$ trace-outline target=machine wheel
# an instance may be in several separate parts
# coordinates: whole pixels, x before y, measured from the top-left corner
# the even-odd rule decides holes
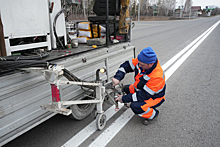
[[[76,105],[71,105],[70,108],[72,110],[72,114],[69,115],[70,118],[78,120],[81,120],[85,118],[90,114],[91,114],[91,113],[94,109],[96,105],[94,104],[80,104]]]
[[[102,130],[105,126],[107,121],[107,118],[105,114],[103,113],[101,113],[97,115],[96,120],[96,125],[98,130]]]

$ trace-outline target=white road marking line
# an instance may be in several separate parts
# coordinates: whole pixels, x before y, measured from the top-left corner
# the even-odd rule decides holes
[[[89,147],[103,147],[108,144],[109,141],[123,128],[126,123],[127,125],[127,123],[134,115],[134,114],[131,109],[127,109],[121,116],[120,114],[120,117],[107,128],[95,141],[91,143]]]
[[[172,66],[166,71],[166,75],[165,73],[167,80],[178,68],[191,54],[204,40],[215,28],[220,22],[219,20],[217,23],[216,22],[212,28],[211,26],[211,28],[207,34],[200,39],[202,40],[200,40],[186,53]]]
[[[96,120],[93,121],[82,130],[74,136],[63,145],[61,146],[64,147],[74,147],[78,146],[82,143],[91,135],[97,130],[96,124]],[[119,110],[117,111],[115,111],[115,105],[112,106],[106,111],[104,113],[107,117],[107,121],[115,114],[124,106],[123,104],[119,103]]]
[[[115,121],[95,140],[90,144],[90,147],[97,147],[101,146],[103,147],[107,145],[114,137],[127,123],[134,115],[134,114],[131,109],[128,109]],[[169,78],[178,68],[189,56],[204,40],[214,29],[220,22],[219,20],[210,31],[199,41],[185,54],[171,67],[165,72],[166,78],[167,81]]]
[[[199,40],[206,34],[208,33],[206,32],[208,32],[217,24],[215,24],[212,26],[201,35],[188,45],[173,57],[162,66],[163,70],[165,70],[172,64],[181,56],[188,50]]]

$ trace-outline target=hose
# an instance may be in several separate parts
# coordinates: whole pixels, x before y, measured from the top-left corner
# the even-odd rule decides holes
[[[88,81],[82,80],[77,77],[69,71],[67,69],[63,69],[64,74],[63,72],[64,77],[66,77],[69,81],[84,82],[94,82],[95,84],[95,81]],[[93,86],[83,85],[82,84],[81,89],[86,92],[93,93],[95,91],[95,87]],[[89,88],[87,90],[83,88]],[[90,91],[91,90],[93,91]]]
[[[61,46],[62,49],[66,48],[64,46],[58,37],[56,31],[56,24],[57,18],[66,10],[63,9],[61,10],[57,13],[57,14],[54,19],[53,25],[53,29],[55,37],[58,42],[57,41],[57,46]]]
[[[12,61],[25,60],[37,60],[42,59],[48,56],[49,56],[49,52],[44,52],[45,51],[41,52],[35,52],[23,53],[23,55],[15,55],[2,57],[0,60],[8,61]]]
[[[19,68],[37,67],[41,67],[48,68],[49,65],[54,65],[53,63],[45,62],[33,61],[27,60],[15,61],[11,61],[3,60],[5,61],[0,61],[0,77],[6,75],[10,75],[8,74],[13,73],[16,71],[14,70],[19,70]]]

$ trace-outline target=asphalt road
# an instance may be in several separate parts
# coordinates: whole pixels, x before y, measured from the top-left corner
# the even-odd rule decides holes
[[[125,114],[130,115],[130,110],[124,107],[108,121],[104,131],[96,131],[82,142],[81,146],[87,146],[91,145],[98,140],[106,140],[104,144],[96,146],[121,147],[145,146],[150,147],[181,147],[185,146],[214,147],[220,146],[220,90],[220,59],[220,25],[218,24],[215,28],[192,45],[187,52],[183,54],[172,64],[164,71],[167,78],[166,100],[164,104],[159,107],[160,115],[154,122],[147,126],[142,125],[141,118],[133,114],[128,120]],[[220,20],[220,16],[189,20],[142,22],[135,22],[136,25],[133,31],[133,39],[132,44],[136,45],[137,54],[144,48],[150,46],[155,50],[162,66],[178,53],[185,48],[207,30]],[[59,147],[63,145],[69,140],[76,135],[94,120],[91,116],[81,121],[72,120],[65,116],[57,115],[26,133],[5,145],[5,147]],[[132,76],[131,74],[122,82],[127,83],[132,82]],[[109,131],[113,133],[110,136],[104,135]],[[78,143],[78,140],[73,141]],[[74,144],[69,146],[75,146]]]

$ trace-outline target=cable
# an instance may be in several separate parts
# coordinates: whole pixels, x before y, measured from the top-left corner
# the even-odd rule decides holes
[[[49,56],[49,52],[44,52],[45,51],[41,52],[37,52],[23,53],[23,55],[19,55],[5,56],[3,59],[6,61],[11,61],[26,60],[36,60],[44,58],[48,56]]]
[[[22,68],[37,67],[41,67],[48,68],[49,65],[55,65],[55,64],[47,62],[38,61],[26,60],[15,61],[13,60],[9,61],[5,60],[7,61],[0,61],[0,76],[8,75],[15,72],[15,70],[21,70],[18,68]]]
[[[85,82],[94,82],[95,84],[95,81],[88,81],[82,80],[77,77],[69,71],[67,69],[63,69],[64,73],[63,72],[64,77],[65,77],[70,81]],[[81,89],[86,92],[93,93],[94,93],[95,89],[95,87],[94,86],[82,85],[81,84]],[[89,88],[87,90],[83,88]],[[91,90],[93,91],[90,91]]]
[[[61,10],[57,13],[57,14],[54,19],[53,25],[53,29],[55,37],[58,42],[57,41],[57,46],[59,46],[60,45],[62,49],[66,48],[64,46],[58,37],[56,31],[56,24],[57,18],[66,10],[63,9]]]

